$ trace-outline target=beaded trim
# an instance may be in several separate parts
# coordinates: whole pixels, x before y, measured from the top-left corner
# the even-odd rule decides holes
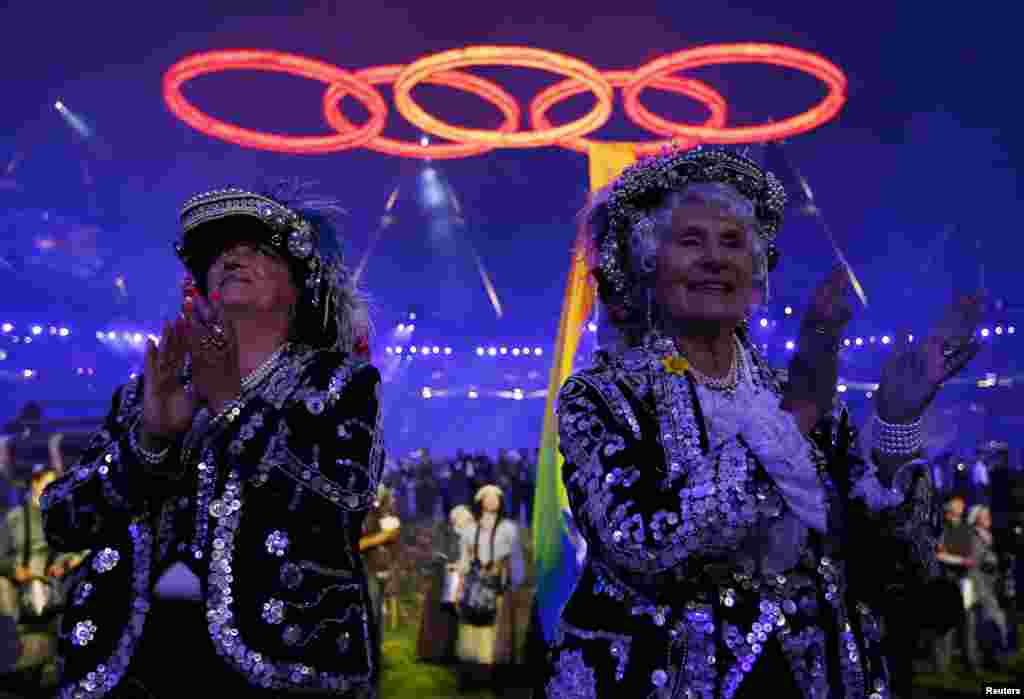
[[[133,544],[133,567],[132,580],[133,598],[131,602],[132,618],[124,627],[122,634],[109,658],[76,683],[60,687],[57,694],[60,699],[98,699],[107,695],[120,681],[126,672],[142,633],[150,601],[149,585],[151,568],[152,532],[145,524],[137,521],[129,525]],[[92,639],[91,633],[95,633],[95,625],[88,620],[75,625],[73,643],[77,646],[87,645]]]
[[[290,349],[290,343],[285,343],[273,353],[258,367],[241,380],[241,388],[243,392],[261,383],[276,367],[276,365],[281,356]]]
[[[241,508],[243,484],[238,471],[230,471],[225,489],[234,499],[232,506],[214,511],[212,505],[208,514],[216,523],[215,535],[224,543],[223,548],[215,548],[208,579],[207,615],[210,635],[218,654],[226,660],[254,686],[278,690],[298,688],[331,690],[344,692],[366,687],[373,675],[374,663],[372,656],[367,651],[365,673],[347,675],[325,671],[300,663],[275,660],[249,646],[235,625],[232,565],[237,534],[241,521]],[[357,622],[361,625],[364,638],[369,638],[368,619],[364,609]]]
[[[141,428],[141,420],[136,422],[133,428],[129,432],[129,442],[130,446],[135,453],[145,464],[155,466],[162,464],[166,459],[170,451],[170,445],[157,452],[150,451],[142,446],[140,436],[138,433]]]
[[[886,422],[876,415],[874,418],[875,426],[873,433],[873,441],[875,450],[882,454],[887,456],[910,457],[920,452],[923,447],[922,419],[918,419],[908,424],[894,424]]]

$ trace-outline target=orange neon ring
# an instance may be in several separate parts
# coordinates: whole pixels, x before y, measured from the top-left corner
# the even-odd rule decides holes
[[[564,139],[585,135],[603,126],[612,114],[614,89],[595,68],[578,59],[544,50],[522,47],[477,46],[447,51],[422,58],[409,65],[394,83],[394,98],[396,109],[411,123],[430,134],[453,141],[476,143],[505,148],[529,148],[555,144]],[[431,116],[412,99],[411,90],[436,72],[467,67],[473,65],[494,65],[536,68],[561,74],[587,86],[597,97],[597,103],[591,111],[579,119],[564,125],[542,131],[507,133],[456,127]]]
[[[708,107],[710,115],[704,126],[721,127],[726,124],[727,106],[725,98],[711,87],[700,81],[666,76],[652,80],[651,87],[692,97]],[[566,80],[545,89],[532,100],[530,106],[531,122],[535,128],[551,128],[552,124],[545,114],[556,104],[585,91],[585,87],[572,80]],[[664,147],[691,148],[699,144],[690,138],[659,141],[633,143],[637,156],[657,155]],[[605,71],[603,76],[614,88],[626,88],[634,79],[633,71]],[[579,137],[560,141],[558,145],[586,154],[597,141]]]
[[[521,112],[517,100],[495,83],[467,73],[456,71],[432,74],[425,82],[461,89],[479,96],[499,109],[505,118],[498,131],[506,133],[516,131],[519,127]],[[364,144],[368,149],[394,156],[424,159],[455,159],[478,155],[491,151],[495,147],[476,143],[458,143],[427,145],[400,141],[378,136]],[[346,86],[336,83],[328,89],[324,96],[324,116],[329,125],[339,132],[345,132],[355,128],[341,113],[339,102],[348,92]],[[356,77],[372,85],[393,83],[405,68],[404,65],[374,67],[355,72]]]
[[[331,153],[361,146],[381,133],[386,123],[388,106],[377,90],[351,73],[326,63],[296,55],[272,51],[250,50],[231,51],[216,51],[193,55],[173,65],[165,74],[163,84],[164,99],[171,111],[180,119],[202,133],[249,148],[288,153],[313,154]],[[342,85],[369,110],[370,116],[366,123],[356,129],[327,136],[301,137],[290,137],[247,129],[210,117],[191,104],[182,94],[181,85],[197,76],[229,70],[243,69],[290,74],[315,80],[331,85]]]
[[[847,81],[841,70],[826,59],[816,54],[780,45],[749,43],[705,46],[681,51],[652,61],[634,72],[635,81],[624,90],[624,108],[628,116],[637,124],[655,133],[665,136],[682,136],[706,143],[732,144],[773,141],[809,131],[833,118],[841,109],[846,100]],[[822,101],[805,112],[781,121],[756,126],[720,128],[675,123],[655,115],[640,104],[639,95],[647,86],[653,86],[655,80],[677,71],[712,65],[741,63],[762,63],[782,66],[806,72],[824,82],[828,88],[828,93]]]

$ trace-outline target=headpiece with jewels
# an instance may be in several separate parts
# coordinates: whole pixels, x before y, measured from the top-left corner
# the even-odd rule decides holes
[[[713,182],[730,185],[753,204],[759,235],[766,244],[769,268],[774,268],[778,258],[775,240],[782,221],[786,198],[784,188],[776,177],[745,156],[727,150],[698,148],[690,151],[667,150],[661,155],[644,159],[629,167],[610,185],[605,203],[595,208],[592,220],[598,216],[606,217],[606,225],[595,225],[593,245],[598,257],[594,272],[606,293],[614,297],[616,302],[628,307],[635,274],[630,268],[628,247],[631,234],[639,226],[654,226],[650,214],[670,191],[683,191],[688,184]]]
[[[319,201],[303,202],[298,206],[290,206],[283,201],[300,198],[299,185],[284,182],[272,195],[234,187],[208,191],[188,199],[179,211],[183,238],[175,244],[175,251],[202,291],[206,292],[206,275],[214,259],[231,242],[249,240],[270,250],[290,264],[300,293],[296,311],[300,334],[315,327],[318,341],[307,343],[319,346],[334,346],[349,352],[362,340],[353,324],[358,314],[357,299],[342,261],[337,238],[326,213],[317,208],[339,210],[336,205]],[[238,227],[217,226],[216,223],[230,217],[246,217],[261,225]]]

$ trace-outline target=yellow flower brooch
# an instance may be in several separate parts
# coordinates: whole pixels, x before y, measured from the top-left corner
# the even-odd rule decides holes
[[[662,363],[664,368],[667,373],[678,375],[682,375],[689,370],[690,366],[689,362],[683,357],[678,355],[673,356],[662,359]]]

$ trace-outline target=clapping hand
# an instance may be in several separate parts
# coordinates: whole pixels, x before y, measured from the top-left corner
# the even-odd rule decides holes
[[[850,296],[851,287],[847,270],[841,265],[833,269],[829,276],[824,279],[815,290],[809,311],[803,322],[804,329],[833,338],[837,337],[853,317],[853,306]]]
[[[193,384],[198,398],[206,402],[214,413],[219,412],[225,403],[238,397],[241,392],[241,381],[237,338],[230,323],[225,323],[212,304],[197,294],[187,320],[187,341],[192,360],[192,370]]]
[[[975,336],[984,314],[984,298],[982,294],[959,297],[948,309],[929,337],[922,343],[910,343],[907,333],[902,333],[882,369],[880,383],[875,400],[878,417],[885,422],[895,424],[907,424],[919,419],[937,394],[942,384],[963,370],[982,348]]]
[[[143,409],[143,430],[153,438],[173,440],[175,436],[189,429],[195,409],[194,402],[179,378],[184,366],[187,349],[183,319],[172,323],[165,323],[159,344],[151,340],[147,341],[145,357]]]

